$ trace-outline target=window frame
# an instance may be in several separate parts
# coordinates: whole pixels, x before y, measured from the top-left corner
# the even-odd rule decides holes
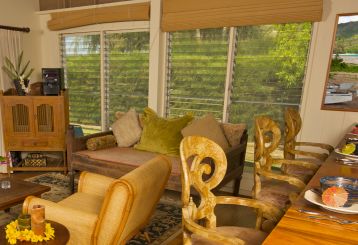
[[[58,42],[61,48],[61,41],[63,36],[87,35],[96,34],[100,34],[100,54],[101,58],[100,63],[100,86],[101,106],[100,104],[101,112],[101,123],[100,127],[101,131],[105,131],[109,129],[106,106],[106,99],[105,68],[105,45],[105,34],[115,33],[138,32],[147,31],[150,35],[150,25],[149,21],[138,21],[134,22],[126,22],[110,23],[97,25],[87,26],[79,28],[74,28],[70,30],[60,31],[58,33]],[[60,49],[59,56],[59,65],[63,68],[63,54]],[[149,52],[151,52],[151,47],[149,43]],[[67,89],[66,78],[65,80],[65,86]],[[150,99],[148,95],[148,106]],[[150,57],[149,62],[150,64]]]

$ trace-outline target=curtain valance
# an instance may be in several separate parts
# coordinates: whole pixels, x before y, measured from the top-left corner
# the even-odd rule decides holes
[[[132,21],[149,20],[150,5],[149,1],[144,3],[130,4],[107,7],[102,7],[79,10],[58,12],[51,14],[51,19],[47,23],[49,29],[54,31],[83,26],[94,24],[117,22],[126,21]]]
[[[272,24],[311,21],[320,21],[322,17],[323,0],[194,0],[163,0],[162,18],[161,27],[162,31],[171,31],[210,28],[251,25]]]

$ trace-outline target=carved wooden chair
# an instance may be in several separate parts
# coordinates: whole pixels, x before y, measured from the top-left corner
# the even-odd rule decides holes
[[[270,203],[285,210],[289,205],[305,187],[305,184],[318,168],[316,164],[299,160],[285,159],[280,159],[272,157],[272,153],[279,145],[281,137],[281,133],[279,127],[270,117],[260,116],[255,118],[255,154],[254,158],[255,162],[253,198]],[[309,175],[288,175],[285,170],[288,166],[294,166],[306,169]],[[272,169],[274,164],[281,165],[281,169],[276,170]]]
[[[296,137],[301,129],[302,121],[299,112],[295,109],[289,106],[285,111],[285,122],[284,157],[286,159],[291,159],[302,160],[320,165],[325,161],[328,156],[328,153],[332,152],[334,148],[328,144],[308,142],[297,142]],[[296,175],[301,176],[309,175],[307,169],[297,166],[290,165],[292,166],[285,166],[284,171],[288,174]],[[305,151],[301,149],[299,150],[295,148],[298,146],[308,147],[315,148],[320,148],[328,152],[327,153],[321,153],[315,152]]]
[[[312,159],[305,158],[305,160],[314,162],[319,164],[324,161],[325,161],[328,156],[328,153],[321,153],[299,150],[295,148],[298,146],[312,147],[317,148],[317,147],[327,151],[329,154],[335,149],[330,145],[321,143],[307,142],[297,142],[296,137],[301,130],[302,122],[299,112],[295,109],[290,107],[285,110],[285,131],[284,154],[285,159],[294,159],[298,156],[306,156]]]
[[[214,142],[204,137],[198,136],[188,136],[183,139],[180,146],[180,150],[182,165],[182,173],[181,177],[182,183],[183,240],[185,245],[190,244],[261,244],[267,234],[260,230],[263,218],[276,222],[281,215],[281,211],[272,205],[255,200],[231,196],[215,196],[211,190],[217,186],[222,180],[225,174],[227,166],[227,160],[224,151]],[[251,207],[257,210],[256,228],[232,227],[234,226],[216,227],[216,216],[213,210],[217,204],[221,204],[242,205]],[[199,205],[195,204],[191,195],[191,186],[195,189],[200,196]]]

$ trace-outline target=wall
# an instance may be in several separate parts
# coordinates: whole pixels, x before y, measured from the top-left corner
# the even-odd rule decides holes
[[[324,5],[323,20],[315,25],[313,33],[313,37],[309,60],[309,66],[306,77],[306,84],[304,90],[301,113],[303,120],[303,125],[300,137],[304,141],[312,141],[329,143],[334,146],[338,143],[344,132],[347,132],[354,122],[358,122],[358,112],[349,112],[322,110],[320,108],[325,85],[326,76],[329,63],[331,46],[334,33],[335,20],[337,14],[348,13],[358,13],[358,0],[324,0]]]
[[[39,9],[39,0],[1,0],[0,17],[0,21],[1,25],[4,25],[20,27],[28,27],[31,29],[30,33],[23,33],[23,40],[24,60],[30,60],[30,67],[35,68],[35,70],[31,77],[31,81],[38,81],[41,77],[41,34],[40,21],[39,16],[35,14]]]

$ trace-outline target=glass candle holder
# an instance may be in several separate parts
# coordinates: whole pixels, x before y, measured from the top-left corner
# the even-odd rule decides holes
[[[9,180],[5,180],[1,181],[1,188],[4,189],[9,189],[11,186],[11,184]]]
[[[31,230],[31,216],[28,214],[20,214],[18,218],[18,229],[20,230],[24,230],[26,229]]]

